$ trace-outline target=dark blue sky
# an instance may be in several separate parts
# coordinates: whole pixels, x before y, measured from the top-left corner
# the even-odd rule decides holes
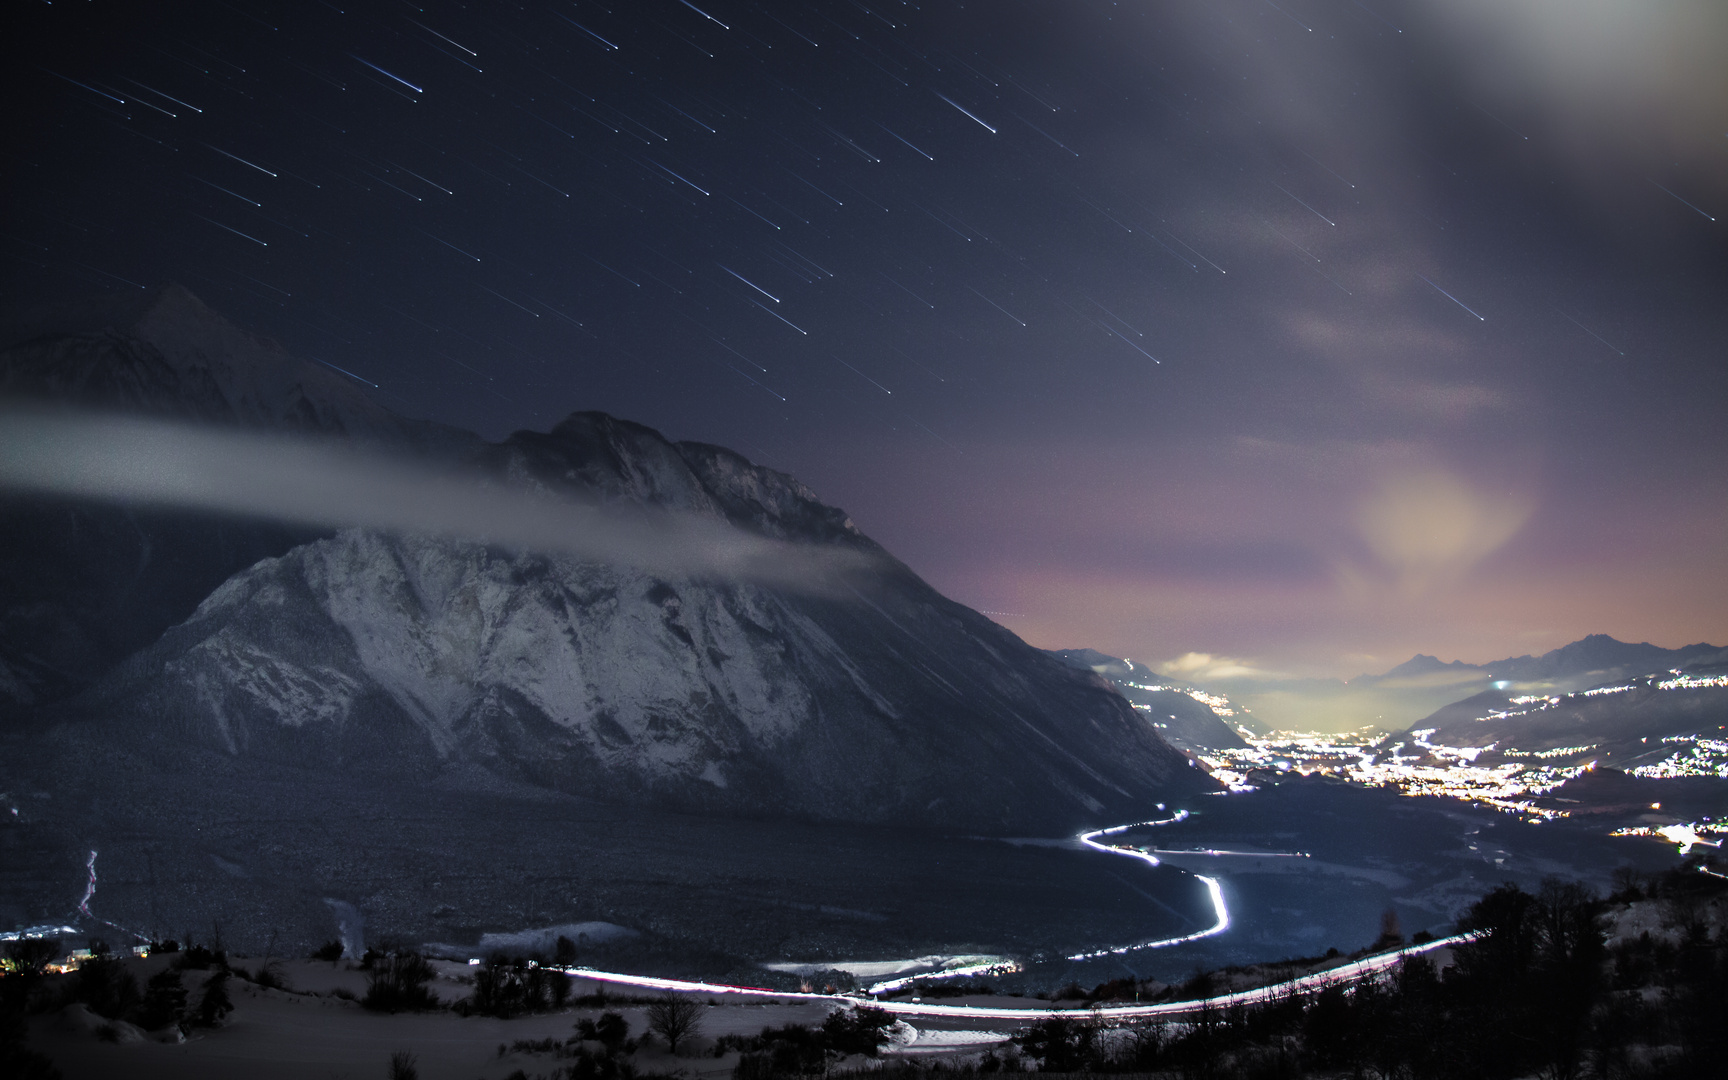
[[[1727,377],[1728,91],[1719,58],[1728,21],[1718,5],[1539,2],[892,3],[267,3],[14,3],[6,37],[5,294],[24,301],[182,282],[227,316],[366,381],[388,406],[498,435],[597,408],[741,451],[807,481],[941,588],[1045,646],[1090,646],[1156,661],[1202,651],[1252,669],[1350,675],[1423,651],[1475,660],[1550,648],[1594,630],[1668,645],[1728,637]]]

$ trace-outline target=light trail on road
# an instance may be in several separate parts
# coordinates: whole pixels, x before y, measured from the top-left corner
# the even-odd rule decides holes
[[[1409,956],[1419,955],[1473,940],[1475,934],[1461,934],[1364,958],[1334,968],[1259,988],[1210,997],[1145,1005],[1104,1006],[1093,1008],[1009,1008],[961,1005],[934,1005],[914,1002],[876,1001],[867,1003],[895,1015],[952,1018],[1033,1021],[1056,1016],[1097,1016],[1108,1021],[1178,1016],[1213,1009],[1270,1002],[1282,996],[1358,980],[1393,967]],[[857,998],[840,995],[793,992],[603,972],[584,967],[555,969],[575,977],[669,992],[687,992],[788,1001],[823,1001],[846,1006],[864,1004]]]
[[[1075,954],[1066,958],[1072,961],[1080,961],[1150,949],[1170,947],[1222,933],[1230,927],[1230,916],[1222,894],[1221,884],[1214,878],[1202,875],[1193,875],[1206,886],[1216,919],[1212,927],[1186,935]],[[1157,856],[1136,848],[1129,848],[1099,843],[1097,837],[1116,835],[1135,828],[1169,825],[1185,820],[1189,815],[1187,810],[1179,810],[1171,818],[1127,824],[1080,834],[1077,838],[1081,844],[1095,851],[1141,860],[1154,868],[1162,864]]]
[[[1269,1002],[1283,995],[1353,982],[1392,968],[1405,959],[1473,940],[1476,934],[1466,933],[1378,954],[1268,986],[1211,997],[1144,1005],[1099,1006],[1090,1009],[1028,1008],[925,1004],[921,1002],[871,1001],[872,1005],[895,1015],[940,1018],[1031,1021],[1056,1016],[1095,1015],[1103,1019],[1125,1020],[1177,1016],[1208,1010]],[[844,995],[776,991],[771,989],[613,973],[578,967],[554,969],[575,977],[666,992],[680,992],[790,1001],[823,1001],[845,1006],[860,1004],[859,998]],[[1183,943],[1220,933],[1231,925],[1219,882],[1212,877],[1193,875],[1207,887],[1218,920],[1213,926],[1189,935],[1078,954],[1067,959],[1082,960]],[[1186,819],[1188,811],[1178,811],[1172,818],[1126,824],[1079,834],[1076,841],[1094,850],[1160,865],[1159,859],[1145,851],[1099,843],[1097,838],[1119,834],[1135,828],[1166,825]],[[978,973],[999,965],[982,966],[914,976],[870,988],[875,993],[914,982],[918,979]]]

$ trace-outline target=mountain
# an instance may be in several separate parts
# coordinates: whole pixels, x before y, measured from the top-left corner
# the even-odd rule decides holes
[[[1393,731],[1432,726],[1456,711],[1468,712],[1480,694],[1486,703],[1509,696],[1564,694],[1662,671],[1728,661],[1728,649],[1703,643],[1670,650],[1647,643],[1627,643],[1596,633],[1539,656],[1524,655],[1478,664],[1418,654],[1382,673],[1361,675],[1346,682],[1326,680],[1252,680],[1210,686],[1250,705],[1261,719],[1286,729],[1336,730],[1365,725]]]
[[[1704,643],[1668,649],[1645,643],[1625,643],[1604,634],[1593,634],[1535,658],[1523,657],[1501,661],[1486,665],[1496,679],[1528,683],[1543,680],[1591,677],[1606,682],[1620,677],[1644,675],[1674,668],[1728,662],[1728,648]]]
[[[1244,739],[1222,717],[1237,715],[1225,699],[1157,676],[1150,667],[1088,649],[1050,650],[1048,654],[1077,669],[1092,671],[1105,679],[1172,744],[1186,751],[1246,746]]]
[[[18,728],[52,749],[44,770],[118,747],[148,767],[215,753],[248,774],[314,768],[383,786],[492,782],[638,805],[693,811],[994,832],[1058,830],[1133,817],[1167,797],[1210,784],[1100,677],[1059,664],[984,617],[942,597],[796,481],[716,446],[672,442],[650,429],[596,413],[577,413],[548,433],[520,432],[499,444],[395,417],[341,381],[227,325],[183,291],[169,290],[128,324],[39,336],[0,355],[0,386],[41,398],[181,416],[252,430],[309,429],[462,464],[494,485],[588,506],[668,512],[809,550],[851,552],[871,568],[816,590],[648,571],[466,540],[355,529],[309,537],[263,527],[224,547],[227,523],[171,514],[128,548],[106,535],[87,543],[75,527],[68,552],[43,551],[28,525],[68,516],[106,522],[116,537],[139,519],[128,509],[28,500],[2,564],[21,581],[41,559],[70,590],[41,589],[33,607],[10,610],[7,662],[14,673],[43,668],[35,627],[58,620],[97,644],[57,655],[57,699],[28,684],[14,696]],[[163,580],[173,599],[139,611],[118,598]],[[134,548],[143,553],[120,579],[80,571],[124,562]],[[225,555],[187,568],[187,552]],[[165,539],[177,558],[155,553]]]
[[[1428,680],[1455,684],[1504,682],[1518,684],[1514,689],[1580,689],[1618,679],[1699,664],[1728,662],[1728,648],[1704,643],[1669,649],[1646,643],[1624,643],[1604,634],[1593,634],[1539,656],[1524,655],[1480,664],[1468,664],[1462,661],[1444,662],[1422,653],[1380,675],[1362,675],[1351,682],[1369,685],[1383,685]]]
[[[1379,676],[1367,675],[1359,676],[1355,682],[1374,682],[1398,679],[1420,678],[1437,674],[1474,673],[1480,669],[1475,665],[1470,665],[1458,660],[1443,662],[1433,655],[1417,654],[1409,660],[1392,668]]]
[[[1670,755],[1662,740],[1676,741],[1688,735],[1720,740],[1728,729],[1728,665],[1705,664],[1614,681],[1563,694],[1519,695],[1492,689],[1443,707],[1412,727],[1412,731],[1432,731],[1423,737],[1430,743],[1460,747],[1497,747],[1500,751],[1551,752],[1572,749],[1584,757],[1591,750],[1612,751],[1616,768],[1635,768],[1652,752],[1658,759]]]
[[[0,400],[201,422],[225,427],[338,436],[374,445],[408,448],[419,455],[451,460],[475,453],[481,440],[462,431],[395,416],[329,368],[293,357],[278,344],[235,328],[183,288],[171,286],[154,292],[13,315],[0,320],[8,347],[0,352]],[[0,494],[0,717],[68,697],[182,620],[229,575],[318,535],[314,530],[152,506]]]
[[[140,413],[252,428],[339,435],[431,453],[465,453],[478,447],[478,437],[443,425],[402,417],[375,403],[353,381],[327,366],[291,355],[281,344],[235,327],[183,287],[171,285],[139,295],[111,297],[0,316],[0,340],[7,344],[0,362],[0,398],[43,401],[86,408]]]

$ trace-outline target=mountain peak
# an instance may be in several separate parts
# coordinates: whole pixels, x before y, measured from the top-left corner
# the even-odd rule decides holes
[[[651,427],[593,410],[573,413],[548,432],[518,431],[489,453],[505,470],[584,499],[624,499],[678,511],[721,517],[746,530],[780,539],[845,543],[883,554],[855,528],[843,510],[822,503],[814,492],[789,475],[756,464],[730,449],[697,442],[673,442]]]
[[[11,313],[0,319],[0,393],[73,405],[287,431],[340,435],[434,451],[472,449],[477,438],[436,424],[402,417],[373,401],[356,382],[324,364],[295,357],[279,342],[238,328],[183,286],[170,284],[155,290]]]
[[[1470,666],[1459,660],[1448,662],[1440,661],[1437,656],[1417,653],[1409,660],[1389,670],[1386,676],[1420,674],[1441,670],[1448,670]]]

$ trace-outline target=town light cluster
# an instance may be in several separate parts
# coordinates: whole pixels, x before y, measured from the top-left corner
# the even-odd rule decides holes
[[[1405,795],[1451,797],[1513,813],[1534,821],[1566,816],[1564,810],[1538,805],[1535,799],[1590,768],[1595,762],[1573,765],[1502,760],[1494,764],[1478,763],[1483,755],[1497,757],[1492,747],[1452,747],[1426,741],[1432,730],[1408,733],[1412,739],[1381,746],[1380,733],[1369,728],[1346,733],[1280,732],[1268,737],[1250,739],[1247,747],[1206,750],[1197,755],[1213,772],[1214,777],[1236,791],[1255,788],[1251,775],[1256,770],[1318,775],[1370,786],[1395,788]]]

